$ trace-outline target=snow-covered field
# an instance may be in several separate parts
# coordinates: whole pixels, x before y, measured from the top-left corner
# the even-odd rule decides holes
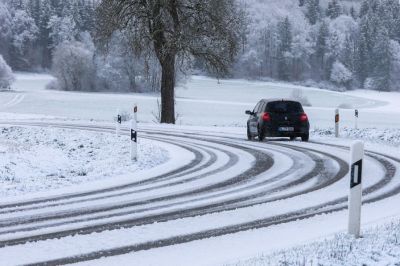
[[[138,145],[140,156],[135,163],[130,160],[129,136],[116,137],[112,134],[65,129],[46,128],[10,127],[0,127],[0,187],[0,198],[25,195],[30,193],[76,185],[91,181],[98,180],[132,174],[140,170],[148,169],[164,163],[168,160],[168,152],[147,139],[141,139]]]
[[[242,80],[221,80],[219,85],[216,79],[195,76],[177,89],[177,111],[179,115],[178,124],[185,125],[208,126],[244,126],[247,117],[244,113],[245,110],[254,108],[255,104],[262,98],[286,98],[292,95],[293,90],[301,90],[313,107],[306,108],[313,128],[322,128],[331,127],[334,119],[334,109],[341,106],[341,122],[343,126],[354,127],[354,108],[360,109],[359,127],[394,128],[400,128],[400,93],[381,93],[373,91],[356,91],[341,93],[280,83],[250,81]],[[52,79],[49,75],[29,74],[17,74],[17,81],[12,87],[16,90],[12,92],[1,92],[0,103],[1,119],[19,116],[29,119],[44,117],[47,119],[53,117],[61,117],[71,119],[77,119],[103,121],[111,121],[118,108],[122,110],[130,111],[136,102],[139,107],[139,121],[148,123],[152,123],[155,119],[153,114],[157,112],[157,95],[133,94],[84,93],[53,91],[47,91],[43,88]]]
[[[0,208],[0,264],[10,265],[64,259],[60,262],[78,262],[82,265],[238,265],[353,265],[396,265],[399,254],[397,239],[400,211],[396,207],[400,201],[400,150],[400,93],[381,93],[369,91],[356,91],[341,93],[277,83],[239,80],[222,80],[220,84],[210,78],[194,77],[177,90],[177,107],[180,118],[177,126],[155,124],[152,112],[157,112],[157,95],[60,92],[43,90],[52,78],[48,75],[18,74],[13,91],[0,93],[0,142],[0,180],[2,204]],[[306,109],[312,124],[311,143],[280,141],[262,143],[245,141],[245,109],[251,109],[260,98],[286,98],[299,88],[312,105]],[[348,192],[348,152],[345,148],[355,139],[365,140],[367,151],[364,181],[366,203],[362,213],[364,239],[355,241],[345,235],[347,223],[346,197]],[[115,109],[130,110],[134,103],[139,104],[140,160],[135,164],[130,163],[127,136],[116,138],[113,132]],[[335,139],[332,132],[334,108],[343,106],[341,138]],[[354,111],[351,107],[360,109],[359,129],[354,129]]]

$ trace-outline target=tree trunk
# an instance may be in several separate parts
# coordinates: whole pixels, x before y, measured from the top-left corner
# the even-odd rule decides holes
[[[175,124],[175,100],[174,96],[175,78],[175,55],[166,55],[161,65],[162,70],[161,85],[161,123]]]

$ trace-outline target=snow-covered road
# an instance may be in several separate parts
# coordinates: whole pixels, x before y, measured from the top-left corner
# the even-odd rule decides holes
[[[215,239],[234,238],[244,233],[263,232],[267,229],[285,224],[300,224],[299,220],[310,221],[322,215],[342,215],[346,208],[348,188],[348,151],[345,146],[314,142],[310,143],[292,142],[281,140],[262,143],[245,141],[239,132],[222,132],[141,125],[140,137],[165,143],[171,154],[180,154],[163,165],[134,175],[134,179],[120,179],[112,183],[106,182],[95,187],[83,186],[45,193],[37,196],[28,196],[8,200],[0,205],[0,258],[11,265],[36,263],[50,265],[69,263],[116,263],[131,258],[143,261],[137,265],[186,265],[189,258],[184,256],[177,260],[161,260],[156,263],[144,259],[149,253],[155,256],[166,247],[184,248],[193,243],[207,243]],[[400,197],[400,174],[397,170],[400,165],[400,159],[382,151],[369,150],[367,154],[365,171],[364,202],[370,206],[379,206]],[[94,123],[87,125],[76,123],[34,122],[22,122],[10,121],[5,123],[28,127],[38,127],[67,128],[72,130],[101,132],[113,134],[115,129],[108,124]],[[232,258],[231,250],[224,258],[224,245],[213,250],[221,261]],[[203,265],[211,262],[212,258],[205,258],[190,265]],[[245,243],[256,250],[260,243]],[[124,134],[128,134],[127,129],[123,129]]]

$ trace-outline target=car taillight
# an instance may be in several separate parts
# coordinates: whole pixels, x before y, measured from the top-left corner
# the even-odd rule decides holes
[[[300,115],[300,121],[303,122],[307,122],[308,121],[308,117],[307,114],[304,113]]]
[[[264,120],[262,121],[269,122],[271,121],[271,117],[269,113],[267,112],[265,113],[263,113],[262,119]]]

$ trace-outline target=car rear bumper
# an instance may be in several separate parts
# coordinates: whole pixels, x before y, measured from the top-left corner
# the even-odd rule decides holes
[[[295,129],[292,131],[282,131],[277,127],[271,128],[273,127],[266,127],[264,128],[264,132],[266,137],[299,137],[304,136],[309,134],[309,126],[306,126],[302,127],[292,127]]]

